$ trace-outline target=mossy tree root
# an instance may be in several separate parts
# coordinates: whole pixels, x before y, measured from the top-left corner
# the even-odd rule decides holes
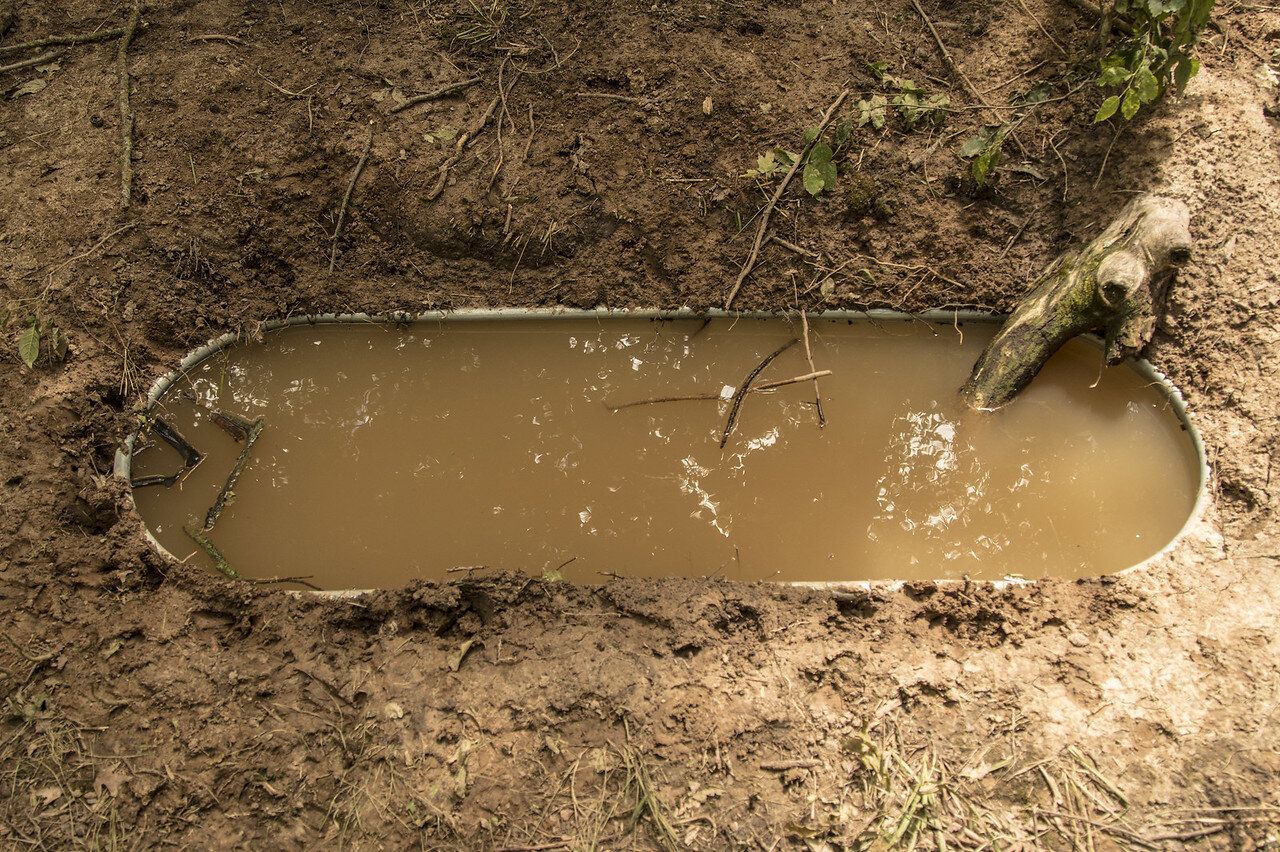
[[[1103,233],[1078,252],[1065,252],[1048,267],[1029,294],[1022,300],[980,356],[960,393],[971,408],[990,411],[1008,404],[1032,381],[1046,361],[1070,338],[1092,331],[1105,330],[1105,354],[1108,365],[1139,354],[1149,343],[1163,311],[1170,284],[1179,267],[1191,257],[1190,213],[1183,201],[1144,193],[1132,199]]]

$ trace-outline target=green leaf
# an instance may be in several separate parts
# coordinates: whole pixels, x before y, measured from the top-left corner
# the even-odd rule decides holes
[[[1113,116],[1116,112],[1120,105],[1120,96],[1114,95],[1106,98],[1102,103],[1094,119],[1094,123],[1105,121]]]
[[[959,151],[959,155],[964,158],[974,157],[981,153],[990,146],[998,128],[994,126],[984,126],[964,143]]]
[[[1176,91],[1180,94],[1184,91],[1188,81],[1199,72],[1200,64],[1199,60],[1194,57],[1187,55],[1183,55],[1179,60],[1174,71],[1174,79]]]
[[[870,124],[877,130],[884,128],[887,104],[887,99],[882,95],[874,95],[868,100],[858,100],[859,116],[858,125],[863,126]]]
[[[1160,83],[1148,67],[1144,66],[1135,73],[1133,85],[1142,103],[1147,104],[1155,100],[1160,95]]]
[[[976,184],[980,187],[984,186],[1001,159],[1002,151],[1000,145],[993,145],[981,153],[971,164],[971,173]]]
[[[804,143],[807,144],[811,142],[817,138],[819,134],[819,129],[815,127],[811,127],[806,129],[803,136]]]
[[[1049,81],[1041,81],[1034,86],[1018,99],[1024,104],[1029,105],[1041,103],[1048,99],[1053,89],[1053,84]]]
[[[37,324],[33,322],[30,327],[26,328],[20,335],[18,339],[18,351],[21,359],[29,369],[33,368],[35,363],[39,356],[40,348],[40,336]]]
[[[803,182],[805,188],[812,196],[816,196],[825,190],[831,190],[835,188],[837,179],[837,171],[833,160],[833,150],[825,143],[817,143],[812,149],[806,162],[803,172]]]
[[[1141,105],[1141,101],[1135,89],[1129,88],[1125,93],[1121,101],[1120,111],[1125,120],[1130,120],[1138,111]]]
[[[832,135],[833,141],[837,149],[845,147],[848,143],[852,135],[853,129],[853,123],[851,119],[845,118],[840,121],[836,124]]]
[[[879,79],[883,79],[886,74],[889,63],[882,61],[867,62],[867,68]]]
[[[1108,87],[1120,85],[1128,81],[1133,74],[1126,66],[1124,57],[1117,54],[1111,54],[1103,60],[1101,71],[1097,79],[1098,87]]]

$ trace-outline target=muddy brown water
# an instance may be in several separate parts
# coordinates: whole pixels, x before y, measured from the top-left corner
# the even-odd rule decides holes
[[[610,410],[609,404],[680,394],[729,393],[762,358],[801,332],[787,320],[700,320],[533,319],[295,326],[267,333],[263,343],[225,348],[185,373],[163,395],[154,411],[206,455],[178,484],[134,489],[136,504],[157,541],[178,557],[213,565],[181,527],[200,527],[243,446],[209,419],[213,407],[266,423],[231,497],[208,537],[237,571],[250,578],[304,575],[325,589],[390,587],[414,578],[456,578],[464,565],[561,573],[566,579],[595,582],[607,574],[805,581],[1078,576],[1115,572],[1157,553],[1182,528],[1195,502],[1201,473],[1194,445],[1162,388],[1127,367],[1103,369],[1097,346],[1076,340],[1055,356],[1025,395],[1000,413],[967,412],[955,394],[994,326],[811,319],[814,361],[834,373],[820,381],[826,427],[817,426],[812,382],[747,395],[734,433],[720,449],[729,401],[683,401]],[[178,452],[148,433],[132,455],[132,477],[169,473],[181,465]],[[779,355],[757,382],[809,373],[802,344]]]

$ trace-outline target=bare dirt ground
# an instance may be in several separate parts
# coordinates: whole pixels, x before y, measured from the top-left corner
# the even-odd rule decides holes
[[[1280,16],[1269,7],[1226,4],[1205,36],[1204,69],[1187,93],[1120,131],[1090,124],[1100,94],[1088,81],[1092,22],[1058,0],[984,6],[929,0],[923,5],[967,76],[998,106],[1039,79],[1055,81],[1053,97],[1021,125],[994,190],[966,188],[955,149],[986,117],[947,68],[910,2],[511,3],[485,18],[465,3],[210,2],[153,4],[127,54],[136,122],[134,205],[121,212],[115,40],[66,48],[44,65],[0,74],[0,272],[9,309],[0,381],[0,692],[0,843],[9,848],[890,848],[917,840],[928,848],[1280,846],[1280,527],[1272,475],[1277,436],[1280,179],[1276,76]],[[873,60],[953,99],[941,128],[858,130],[836,193],[813,201],[794,187],[776,214],[776,233],[815,254],[802,257],[771,243],[736,304],[741,308],[1009,306],[1046,261],[1108,220],[1132,190],[1164,191],[1190,204],[1197,246],[1150,356],[1186,393],[1214,468],[1209,513],[1167,558],[1121,577],[999,590],[975,585],[850,594],[700,580],[569,585],[503,575],[332,601],[232,583],[165,562],[150,550],[111,458],[142,410],[146,387],[195,343],[273,317],[312,312],[520,305],[703,307],[719,304],[747,254],[764,193],[740,174],[773,144],[792,148],[842,87],[877,92]],[[94,0],[0,3],[1,46],[50,35],[121,26],[128,10]],[[47,347],[34,371],[22,366],[12,342],[31,315],[66,334],[64,361]],[[329,271],[335,218],[372,121],[374,139]],[[431,198],[459,130],[473,127],[502,90],[494,115]],[[461,94],[392,114],[399,99],[478,76]]]

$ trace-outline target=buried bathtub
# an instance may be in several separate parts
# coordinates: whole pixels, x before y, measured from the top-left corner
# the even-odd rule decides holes
[[[262,342],[239,345],[230,335],[192,354],[152,391],[151,427],[120,456],[119,472],[140,484],[133,496],[158,548],[253,580],[295,575],[324,590],[390,587],[414,578],[448,579],[468,570],[501,568],[589,583],[611,576],[706,576],[805,583],[1099,575],[1121,571],[1162,551],[1197,512],[1204,478],[1203,450],[1176,392],[1145,363],[1104,369],[1096,346],[1078,339],[1056,355],[1022,398],[999,413],[968,412],[955,393],[995,326],[981,317],[830,313],[808,318],[811,364],[799,318],[645,312],[477,311],[372,322],[370,318],[330,316],[267,325]],[[154,427],[172,428],[201,455],[193,466]],[[738,394],[749,373],[777,352],[751,384],[761,390]]]

